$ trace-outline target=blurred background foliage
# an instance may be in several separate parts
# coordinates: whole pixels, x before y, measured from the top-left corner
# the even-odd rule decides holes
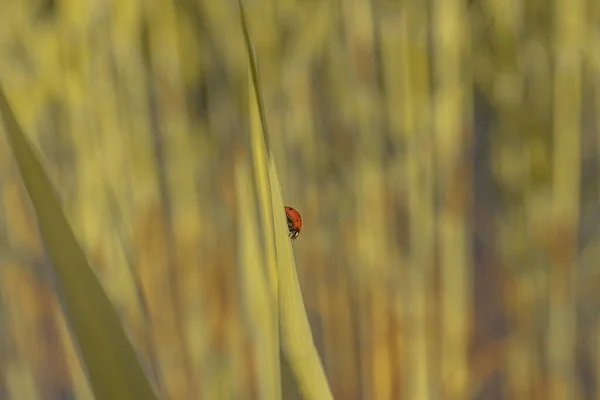
[[[600,2],[593,0],[310,0],[247,0],[246,7],[258,63],[272,147],[285,202],[301,211],[305,226],[294,246],[297,269],[314,337],[335,399],[600,399],[599,251],[600,55]],[[235,1],[0,0],[0,77],[18,119],[41,155],[77,237],[100,278],[148,372],[166,399],[259,399],[256,326],[249,322],[242,269],[249,252],[240,245],[243,202],[235,183],[251,169],[248,67]],[[0,136],[0,400],[93,399],[54,288],[32,210],[4,134]]]

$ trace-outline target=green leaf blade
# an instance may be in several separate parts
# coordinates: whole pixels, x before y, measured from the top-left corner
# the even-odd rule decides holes
[[[140,364],[136,353],[127,337],[116,312],[91,268],[69,225],[40,161],[33,151],[16,119],[1,87],[0,88],[0,110],[6,133],[24,183],[37,217],[40,234],[54,268],[66,313],[80,349],[95,397],[99,400],[116,400],[145,399],[151,400],[157,398]]]

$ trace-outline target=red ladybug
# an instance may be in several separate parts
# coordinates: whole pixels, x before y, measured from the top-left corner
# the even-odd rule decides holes
[[[302,219],[298,211],[291,207],[285,205],[285,209],[289,233],[289,237],[294,241],[298,236],[302,227]]]

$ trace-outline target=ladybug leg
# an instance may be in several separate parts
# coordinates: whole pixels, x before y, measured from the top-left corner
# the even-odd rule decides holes
[[[295,229],[294,225],[293,224],[293,219],[292,221],[291,217],[287,216],[287,219],[288,229],[290,233],[294,231]]]
[[[290,239],[294,240],[298,237],[299,233],[299,230],[294,226],[294,222],[292,218],[288,215],[286,215],[287,225],[288,223],[289,237]]]

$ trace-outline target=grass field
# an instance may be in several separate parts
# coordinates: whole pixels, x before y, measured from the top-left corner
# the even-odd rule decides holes
[[[311,0],[247,0],[244,4],[256,58],[268,132],[263,135],[236,1],[0,0],[0,83],[18,121],[49,176],[73,233],[114,307],[154,389],[164,400],[227,399],[453,400],[522,399],[580,400],[600,398],[600,185],[600,2],[593,0]],[[38,228],[38,223],[4,126],[0,126],[0,400],[94,399],[74,332],[77,324],[63,306],[70,296],[64,296]],[[298,209],[305,224],[297,241],[288,241],[282,204]]]

